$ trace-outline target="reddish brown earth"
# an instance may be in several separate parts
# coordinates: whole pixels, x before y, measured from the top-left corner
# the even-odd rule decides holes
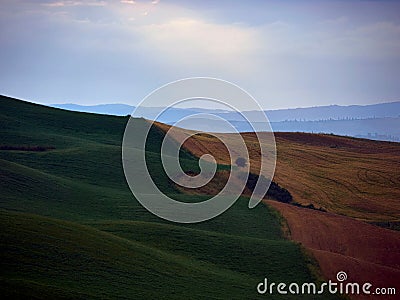
[[[395,287],[398,295],[400,291],[400,232],[381,228],[347,217],[316,211],[274,201],[266,200],[265,202],[279,211],[286,220],[289,230],[290,238],[300,243],[313,254],[317,260],[325,278],[335,280],[337,272],[344,271],[348,274],[348,282],[355,282],[360,283],[369,282],[375,287]],[[396,296],[379,296],[379,299],[399,299],[400,295]],[[354,299],[371,299],[371,296],[353,296]]]

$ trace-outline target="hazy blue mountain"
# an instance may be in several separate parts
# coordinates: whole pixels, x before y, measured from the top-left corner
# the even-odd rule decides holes
[[[269,110],[265,111],[271,123],[271,126],[274,131],[286,131],[291,132],[295,131],[321,133],[329,133],[374,139],[396,141],[400,141],[400,101],[387,103],[367,105],[360,105],[342,106],[336,105],[289,109]],[[230,122],[236,130],[243,132],[254,130],[247,123],[243,116],[247,117],[253,120],[259,121],[253,117],[258,113],[255,111],[246,111],[241,113],[229,111],[207,109],[201,108],[191,108],[187,109],[179,108],[168,108],[162,114],[158,116],[159,108],[143,108],[140,116],[172,125],[180,119],[196,114],[207,113],[217,115]],[[85,106],[74,104],[55,104],[54,107],[77,111],[116,115],[126,115],[131,114],[136,107],[124,104],[107,104],[101,105]],[[213,132],[221,131],[218,122],[200,117],[189,122],[184,126],[180,126],[190,129],[198,129]]]
[[[333,119],[350,119],[354,118],[358,119],[392,117],[400,117],[400,101],[395,102],[367,105],[359,105],[341,106],[337,105],[302,108],[279,110],[271,110],[266,112],[271,122],[290,120],[298,120],[303,119],[309,121]]]
[[[271,122],[298,120],[312,121],[334,119],[360,119],[371,118],[400,117],[400,101],[395,102],[367,105],[358,105],[342,106],[336,105],[289,109],[267,110],[265,112]],[[89,112],[104,114],[119,115],[126,115],[132,113],[135,107],[125,104],[107,104],[86,106],[75,104],[54,104],[49,106],[76,111]],[[223,117],[228,120],[234,121],[238,121],[242,120],[241,115],[236,112],[199,108],[191,108],[187,109],[177,108],[171,108],[161,117],[160,121],[167,122],[171,122],[176,121],[183,117],[196,113],[215,113]],[[160,108],[145,108],[146,114],[151,115]],[[254,112],[249,111],[243,113],[250,117]]]
[[[162,114],[158,116],[159,112],[163,109],[157,107],[151,108],[153,107],[143,108],[142,106],[141,110],[143,113],[135,116],[145,117],[145,118],[154,120],[155,119],[161,122],[167,123],[171,123],[181,119],[187,116],[190,116],[194,114],[204,113],[223,114],[227,112],[223,110],[212,110],[200,108],[190,108],[186,109],[180,108],[169,108],[162,112]],[[75,111],[95,113],[99,114],[116,115],[122,116],[131,114],[135,111],[135,106],[124,104],[107,104],[87,106],[75,104],[51,104],[50,106],[52,107]]]
[[[265,112],[271,122],[275,122],[297,120],[311,121],[335,119],[335,120],[342,119],[360,119],[371,118],[394,117],[400,117],[400,101],[395,102],[367,105],[359,105],[341,106],[337,105],[321,106],[302,108],[267,110]],[[243,119],[238,112],[227,112],[229,113],[222,114],[226,119],[238,121]],[[242,113],[249,117],[256,115],[256,112],[250,111],[246,111]]]
[[[400,117],[387,117],[383,118],[352,119],[313,121],[293,121],[271,122],[272,129],[276,132],[298,132],[319,133],[323,133],[341,135],[378,140],[394,141],[399,142],[400,140]],[[233,122],[237,130],[242,132],[251,131],[248,125],[244,122]]]

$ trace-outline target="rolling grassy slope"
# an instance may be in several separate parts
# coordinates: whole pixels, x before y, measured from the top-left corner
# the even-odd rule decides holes
[[[112,298],[117,299],[148,298],[174,298],[185,299],[199,296],[225,297],[225,293],[233,295],[247,289],[253,282],[249,275],[232,271],[227,268],[160,249],[155,245],[148,245],[119,237],[87,226],[38,216],[20,213],[2,212],[0,216],[1,224],[6,224],[1,232],[2,247],[2,294],[19,295],[24,297],[51,298],[97,299]]]
[[[198,224],[186,225],[174,224],[161,220],[145,210],[133,197],[124,179],[121,161],[121,140],[127,118],[64,111],[28,103],[5,97],[0,97],[0,146],[46,146],[55,148],[43,152],[11,150],[0,150],[1,262],[1,294],[12,297],[43,299],[54,298],[76,299],[173,298],[221,298],[234,299],[257,298],[256,285],[267,275],[271,280],[289,282],[305,282],[314,280],[307,267],[309,262],[298,245],[282,238],[278,214],[266,207],[260,206],[252,210],[247,209],[247,199],[241,199],[229,210],[215,219]],[[200,201],[208,196],[182,194],[172,186],[164,175],[159,162],[159,144],[164,134],[155,127],[150,134],[146,155],[154,178],[164,191],[186,201]],[[197,167],[197,159],[182,150],[181,157],[184,165],[192,169]],[[145,120],[137,119],[138,126]],[[277,294],[269,298],[281,298]]]

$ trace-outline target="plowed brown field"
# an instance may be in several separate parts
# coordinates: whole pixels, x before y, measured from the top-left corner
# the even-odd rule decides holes
[[[336,274],[340,271],[346,272],[348,276],[347,282],[356,282],[361,284],[367,282],[371,283],[374,287],[395,287],[398,294],[400,289],[400,232],[380,228],[351,218],[298,207],[274,201],[267,200],[266,203],[277,209],[286,220],[290,231],[290,237],[310,250],[319,263],[322,273],[326,279],[336,280]],[[372,299],[367,296],[353,296],[354,299]],[[380,296],[384,299],[396,299],[396,297]]]
[[[293,195],[294,201],[303,204],[312,204],[316,207],[321,207],[328,211],[366,221],[400,221],[400,143],[384,142],[321,134],[295,133],[275,133],[277,152],[277,161],[275,173],[273,180],[286,189]],[[219,164],[230,164],[229,154],[224,146],[217,138],[209,134],[191,136],[182,146],[198,157],[207,153],[212,155]],[[254,173],[258,173],[260,163],[259,146],[255,133],[243,133],[242,136],[249,150],[251,163],[251,169]],[[233,134],[217,134],[239,141]],[[166,131],[171,127],[164,124],[157,124],[162,130]],[[181,134],[190,135],[191,131],[181,129]],[[261,143],[263,143],[263,133],[261,133]]]

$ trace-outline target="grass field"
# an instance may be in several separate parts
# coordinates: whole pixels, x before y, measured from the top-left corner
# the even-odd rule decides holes
[[[307,282],[315,280],[308,267],[310,262],[298,245],[283,238],[280,226],[280,218],[274,210],[261,205],[251,211],[247,207],[248,199],[242,198],[229,210],[215,219],[198,224],[182,225],[163,221],[145,210],[133,197],[124,179],[121,160],[121,142],[127,118],[63,111],[4,97],[0,97],[0,145],[5,147],[0,149],[1,267],[1,293],[8,298],[63,299],[248,299],[258,298],[255,286],[265,277],[278,282]],[[186,201],[201,201],[208,195],[185,195],[170,184],[159,163],[159,147],[163,132],[153,127],[149,137],[146,156],[153,177],[164,192]],[[183,149],[181,155],[183,164],[190,169],[197,168],[197,159]],[[291,299],[287,296],[268,295],[272,299]],[[43,151],[30,151],[38,147],[48,147]],[[138,119],[137,126],[146,121]],[[326,294],[319,299],[327,299]]]

